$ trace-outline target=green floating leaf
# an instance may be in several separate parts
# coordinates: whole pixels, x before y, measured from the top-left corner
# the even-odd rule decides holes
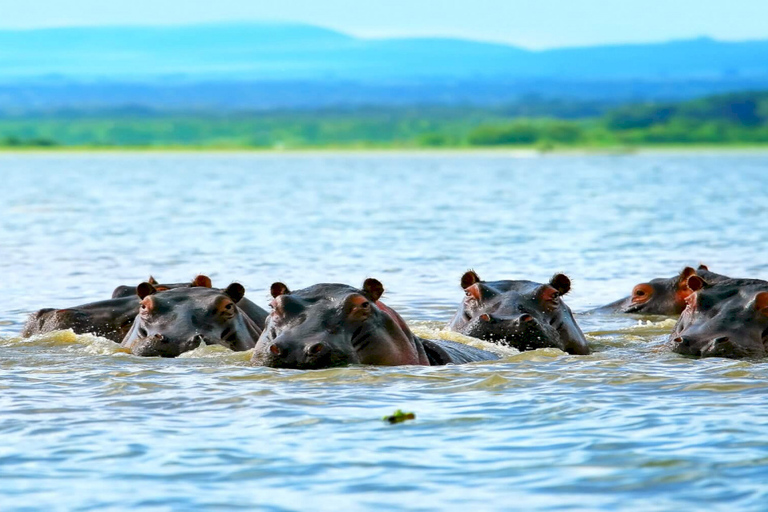
[[[414,420],[416,416],[413,412],[406,413],[399,409],[392,415],[383,417],[383,420],[388,422],[392,424],[400,423],[409,420]]]

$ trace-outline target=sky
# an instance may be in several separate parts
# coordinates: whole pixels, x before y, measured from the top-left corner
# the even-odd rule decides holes
[[[292,0],[272,1],[250,0],[0,0],[0,28],[19,29],[60,26],[180,24],[232,21],[283,21],[304,23],[327,27],[362,37],[445,36],[506,43],[537,49],[554,47],[661,41],[708,36],[720,40],[768,39],[768,0],[414,0]]]

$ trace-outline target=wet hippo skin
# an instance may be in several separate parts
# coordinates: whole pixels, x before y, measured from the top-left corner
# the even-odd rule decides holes
[[[316,369],[353,364],[378,365],[436,365],[498,359],[496,354],[461,344],[439,340],[423,340],[412,333],[402,318],[392,309],[379,300],[384,291],[383,285],[376,279],[367,279],[360,289],[342,284],[323,283],[292,292],[282,283],[274,283],[271,288],[273,299],[265,328],[257,344],[252,360],[256,364],[279,368]]]
[[[688,286],[695,292],[688,297],[686,307],[675,326],[669,338],[669,346],[672,351],[684,355],[696,357],[721,357],[737,359],[746,358],[764,358],[768,353],[768,282],[754,279],[729,279],[709,282],[700,276],[691,276],[688,280]]]
[[[572,354],[586,355],[590,353],[589,347],[570,310],[561,297],[570,291],[570,280],[563,274],[557,274],[546,284],[520,280],[484,281],[473,271],[468,271],[462,277],[460,283],[465,292],[465,296],[448,328],[466,335],[515,348],[522,351],[541,348],[554,347]]]
[[[122,346],[130,349],[134,355],[147,356],[175,357],[202,344],[218,344],[236,351],[248,350],[254,347],[262,330],[237,306],[245,292],[241,284],[234,283],[223,290],[199,287],[173,289],[160,293],[149,283],[144,282],[137,287],[137,295],[140,300],[140,307],[133,326],[122,342]]]

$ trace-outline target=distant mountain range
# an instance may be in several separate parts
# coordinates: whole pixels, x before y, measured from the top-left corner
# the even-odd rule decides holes
[[[86,27],[25,30],[0,30],[0,108],[48,105],[67,106],[95,91],[108,104],[149,104],[163,94],[171,101],[181,98],[171,91],[197,91],[186,95],[202,107],[220,104],[245,84],[258,84],[267,95],[244,102],[251,107],[311,103],[314,90],[319,90],[318,104],[344,103],[351,95],[366,104],[409,98],[416,102],[503,102],[524,94],[538,93],[554,97],[585,96],[617,98],[685,97],[739,89],[768,87],[768,41],[720,42],[705,38],[674,42],[557,49],[534,51],[508,45],[444,38],[363,39],[322,28],[297,24],[235,23],[170,27]]]
[[[514,78],[519,79],[544,78],[591,80],[622,79],[687,79],[768,76],[768,41],[740,42],[721,42],[705,39],[648,44],[620,45],[533,51],[507,45],[443,38],[361,39],[318,27],[292,24],[253,24],[203,25],[172,27],[95,27],[0,31],[0,76],[2,80],[51,76],[81,79],[145,80],[153,78],[279,80],[391,80],[439,78],[468,79]]]

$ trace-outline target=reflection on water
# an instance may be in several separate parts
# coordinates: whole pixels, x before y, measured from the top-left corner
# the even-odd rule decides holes
[[[507,349],[501,361],[435,368],[347,368],[308,372],[250,367],[249,355],[206,346],[175,360],[135,358],[107,340],[61,332],[21,341],[16,336],[28,311],[41,307],[60,307],[108,297],[115,285],[136,283],[150,275],[172,282],[208,272],[219,286],[238,279],[253,300],[265,306],[269,283],[279,279],[295,289],[320,281],[360,282],[373,275],[387,286],[386,301],[401,312],[419,335],[457,340],[482,347],[484,343],[442,330],[462,296],[458,278],[470,266],[486,279],[527,278],[543,281],[556,271],[566,271],[575,285],[566,300],[577,313],[624,296],[640,280],[674,274],[681,266],[705,262],[717,273],[768,278],[764,229],[767,155],[673,155],[513,158],[506,155],[419,156],[398,154],[369,156],[137,155],[0,155],[0,176],[5,184],[0,203],[0,268],[4,281],[0,305],[0,510],[26,507],[76,510],[137,507],[182,510],[225,508],[314,509],[365,508],[510,510],[516,508],[658,510],[708,508],[763,509],[768,493],[763,483],[768,466],[768,372],[764,362],[682,358],[663,349],[673,321],[576,314],[596,352],[581,358],[550,349],[524,353]],[[416,420],[392,426],[380,420],[397,409],[416,412]]]

